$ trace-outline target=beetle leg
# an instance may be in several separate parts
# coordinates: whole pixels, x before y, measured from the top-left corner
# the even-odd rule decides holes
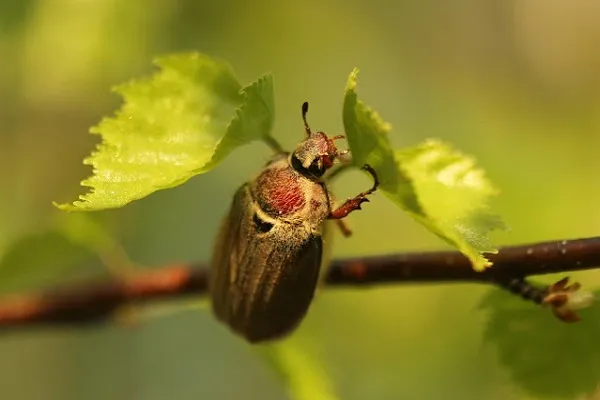
[[[341,219],[335,219],[335,221],[342,234],[344,237],[348,237],[352,235],[352,231],[349,227],[347,223]],[[325,195],[326,195],[329,212],[329,215],[333,214],[332,213],[331,208],[331,202],[329,197],[329,193],[324,183],[322,184],[324,191]],[[328,215],[328,217],[330,220],[331,218]]]
[[[335,221],[343,236],[345,237],[349,237],[352,235],[352,231],[344,220],[340,219],[336,219]]]
[[[379,183],[377,176],[373,168],[368,165],[362,166],[372,177],[374,181],[372,188],[366,191],[359,194],[353,198],[346,200],[346,202],[336,209],[330,212],[328,219],[340,219],[344,218],[353,211],[361,209],[361,204],[365,202],[369,202],[367,196],[371,194],[377,190]]]

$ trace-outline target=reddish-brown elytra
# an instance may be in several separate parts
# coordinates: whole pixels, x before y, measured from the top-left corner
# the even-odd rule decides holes
[[[254,179],[241,186],[236,193],[218,236],[211,263],[210,295],[214,314],[234,331],[253,343],[276,339],[292,331],[305,316],[315,292],[323,254],[322,225],[326,219],[340,220],[361,206],[377,188],[378,182],[374,170],[368,166],[363,167],[373,176],[374,184],[372,188],[348,200],[334,210],[331,197],[322,175],[334,165],[334,161],[345,152],[339,152],[334,142],[344,136],[329,137],[323,132],[312,132],[306,120],[308,106],[306,102],[301,106],[306,135],[293,152],[277,154]]]

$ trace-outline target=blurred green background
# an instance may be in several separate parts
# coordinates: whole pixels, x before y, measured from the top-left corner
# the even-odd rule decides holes
[[[289,148],[301,138],[300,104],[307,99],[311,104],[309,120],[314,129],[341,132],[341,100],[347,76],[354,66],[361,68],[359,95],[393,125],[392,141],[396,147],[415,144],[429,137],[438,137],[475,156],[502,191],[494,205],[512,229],[494,236],[498,245],[598,235],[600,225],[598,172],[600,168],[600,3],[539,0],[519,1],[442,0],[372,1],[345,0],[288,2],[224,0],[220,3],[197,0],[0,0],[0,255],[24,234],[42,233],[65,216],[51,205],[52,200],[69,201],[82,191],[77,183],[91,171],[80,163],[98,141],[87,129],[118,108],[121,100],[109,90],[111,86],[152,71],[151,59],[167,52],[197,50],[230,61],[242,82],[249,82],[265,72],[274,72],[276,101],[276,136]],[[481,342],[487,316],[476,307],[489,288],[470,284],[325,290],[290,343],[320,363],[340,399],[532,399],[509,379],[493,348]],[[263,357],[214,321],[207,310],[190,309],[123,324],[68,331],[34,331],[0,336],[0,391],[2,399],[286,399],[285,385]],[[258,143],[235,151],[223,164],[177,188],[159,192],[119,210],[95,214],[135,262],[150,267],[172,262],[206,260],[210,254],[213,236],[236,188],[266,161],[270,151]],[[445,248],[445,244],[419,226],[379,194],[363,210],[348,219],[355,233],[351,239],[337,238],[333,254],[343,256]],[[36,267],[20,271],[3,264],[0,273],[0,288],[5,292],[32,290],[73,279],[107,274],[101,262],[90,257],[65,269],[55,248],[44,244],[30,248],[28,256],[37,257]],[[335,186],[342,199],[369,185],[367,178],[352,172]],[[595,271],[576,275],[591,288],[600,282]]]

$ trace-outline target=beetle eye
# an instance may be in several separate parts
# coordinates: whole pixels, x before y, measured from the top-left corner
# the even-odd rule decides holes
[[[321,158],[317,158],[313,160],[308,169],[309,173],[312,175],[316,177],[320,177],[325,173],[325,169],[323,165],[319,162]]]

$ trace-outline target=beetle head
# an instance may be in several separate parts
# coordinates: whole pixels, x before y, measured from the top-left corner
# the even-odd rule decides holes
[[[308,103],[304,102],[302,106],[302,117],[304,122],[306,134],[306,138],[298,144],[291,156],[292,165],[295,170],[306,176],[317,178],[321,177],[328,169],[332,167],[336,158],[348,152],[346,151],[339,152],[334,141],[345,137],[341,134],[333,137],[329,137],[323,132],[312,132],[307,122],[306,117],[308,109]]]

